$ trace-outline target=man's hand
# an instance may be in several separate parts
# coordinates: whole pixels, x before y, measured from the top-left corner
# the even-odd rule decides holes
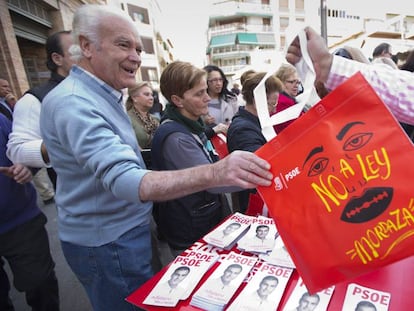
[[[270,171],[270,164],[253,153],[244,151],[234,151],[223,159],[217,162],[212,165],[214,179],[216,185],[236,186],[247,189],[251,188],[255,188],[258,186],[270,186],[273,177]]]
[[[316,75],[316,80],[326,82],[329,74],[333,59],[333,56],[330,54],[325,41],[317,32],[310,27],[306,27],[305,29],[307,40],[307,49],[310,57],[313,63]],[[288,48],[286,56],[286,60],[290,63],[294,65],[301,59],[302,55],[300,48],[299,38],[295,36],[295,38],[292,42]]]
[[[0,167],[0,173],[2,173],[9,177],[14,179],[17,183],[23,184],[31,181],[32,179],[32,174],[30,170],[25,166],[21,164],[15,164],[9,167]]]

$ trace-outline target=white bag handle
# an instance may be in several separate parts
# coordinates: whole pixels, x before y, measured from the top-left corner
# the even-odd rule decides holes
[[[298,34],[301,48],[302,58],[296,66],[298,74],[303,82],[304,92],[300,95],[296,97],[298,103],[270,117],[267,106],[267,100],[265,86],[265,82],[269,76],[275,73],[272,71],[267,73],[254,90],[255,103],[263,134],[267,141],[269,141],[277,135],[273,127],[275,125],[297,118],[303,110],[306,104],[309,107],[313,105],[320,100],[316,93],[314,86],[315,77],[315,73],[312,62],[307,51],[307,43],[305,31],[302,29]]]

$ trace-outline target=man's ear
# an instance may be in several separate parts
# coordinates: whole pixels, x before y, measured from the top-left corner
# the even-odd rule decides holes
[[[83,55],[84,56],[87,58],[89,58],[91,55],[91,50],[92,44],[88,38],[82,35],[80,35],[79,38],[79,45]]]
[[[182,98],[176,95],[172,95],[171,98],[172,103],[176,106],[176,107],[181,108],[183,107],[182,102]]]
[[[51,56],[51,58],[55,64],[59,67],[63,65],[62,64],[63,56],[58,53],[54,52],[53,52]]]

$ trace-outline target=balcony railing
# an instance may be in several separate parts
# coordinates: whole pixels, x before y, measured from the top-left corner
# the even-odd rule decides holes
[[[271,25],[257,25],[242,23],[233,23],[229,24],[211,27],[209,29],[209,37],[217,35],[233,33],[245,32],[256,33],[273,33],[273,26]]]
[[[219,3],[215,3],[211,8],[210,19],[214,19],[217,17],[239,15],[246,15],[251,16],[255,15],[260,16],[272,16],[273,14],[272,9],[270,5],[263,4],[255,2],[253,3],[248,2],[232,1],[224,1]]]

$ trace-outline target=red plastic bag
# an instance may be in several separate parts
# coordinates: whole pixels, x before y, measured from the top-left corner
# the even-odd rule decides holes
[[[260,215],[263,216],[268,216],[268,211],[266,206],[261,197],[258,193],[252,193],[249,195],[249,199],[247,208],[245,214],[250,216],[254,216],[256,217]]]
[[[227,147],[226,135],[220,133],[213,136],[210,140],[212,143],[215,149],[218,154],[220,159],[222,159],[229,154]]]
[[[336,89],[272,140],[257,151],[258,155],[271,163],[274,180],[270,187],[259,187],[258,191],[264,200],[284,242],[295,264],[309,291],[316,292],[335,284],[369,272],[414,254],[414,164],[414,150],[412,144],[393,116],[361,74],[357,73]]]

